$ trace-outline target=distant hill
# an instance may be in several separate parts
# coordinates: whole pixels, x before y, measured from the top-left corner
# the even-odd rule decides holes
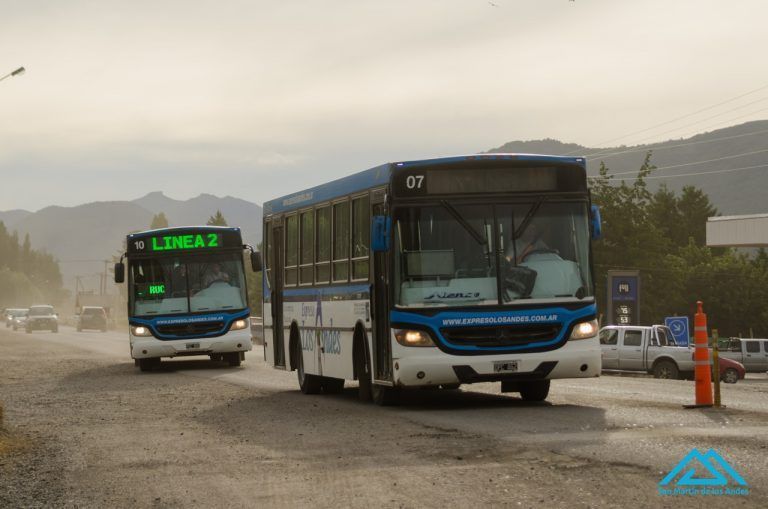
[[[167,197],[157,190],[131,202],[155,214],[163,212],[166,216],[171,226],[203,225],[216,211],[220,210],[230,226],[236,226],[242,229],[245,242],[255,246],[261,239],[261,231],[262,209],[259,205],[241,199],[228,196],[222,198],[209,194],[202,194],[188,200],[178,200]]]
[[[600,148],[590,148],[551,139],[510,142],[487,152],[516,152],[545,153],[555,155],[583,155],[587,157],[589,175],[595,175],[602,160],[612,173],[636,171],[642,163],[646,150],[653,151],[652,163],[661,169],[654,172],[652,177],[669,176],[694,173],[719,172],[709,174],[648,180],[649,188],[654,191],[663,181],[670,189],[679,190],[685,185],[693,185],[700,188],[709,195],[710,199],[721,214],[744,214],[768,212],[768,201],[765,196],[768,185],[768,119],[743,124],[696,135],[689,138],[672,140],[657,144]],[[761,165],[767,167],[731,172],[727,170]],[[693,164],[701,161],[711,161],[703,164]],[[661,167],[685,165],[667,169]]]
[[[128,232],[148,229],[154,214],[164,211],[170,226],[203,225],[219,209],[230,225],[242,227],[244,241],[255,246],[260,241],[262,215],[260,206],[243,200],[231,197],[220,198],[209,194],[203,194],[189,200],[177,200],[167,197],[161,192],[154,192],[132,201],[96,202],[73,207],[50,206],[33,213],[25,211],[12,211],[0,212],[0,220],[5,222],[9,230],[17,230],[22,238],[29,233],[33,248],[46,250],[59,260],[66,287],[73,290],[75,276],[85,276],[83,282],[87,289],[99,288],[96,274],[104,271],[104,260],[110,259],[122,249],[124,237]]]
[[[32,213],[28,211],[19,209],[4,211],[0,211],[0,222],[3,222],[9,230],[14,230],[14,225]]]

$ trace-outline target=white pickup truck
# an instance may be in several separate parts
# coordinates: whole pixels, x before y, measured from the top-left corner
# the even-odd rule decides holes
[[[671,332],[666,326],[660,325],[652,326],[607,326],[601,329],[599,335],[602,353],[602,369],[607,370],[641,371],[653,374],[657,378],[670,378],[674,379],[690,377],[694,371],[694,363],[691,348],[676,345]]]
[[[768,339],[755,339],[729,338],[719,340],[720,358],[728,358],[742,363],[747,372],[764,372],[768,371]]]

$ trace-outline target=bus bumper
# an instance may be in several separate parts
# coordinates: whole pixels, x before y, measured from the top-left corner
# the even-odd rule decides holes
[[[133,359],[202,355],[235,352],[243,352],[252,350],[251,333],[249,329],[230,331],[224,335],[210,338],[188,338],[176,340],[160,340],[154,337],[139,337],[131,335],[130,339],[131,355]]]
[[[398,347],[393,352],[395,386],[432,386],[444,384],[489,382],[507,380],[526,380],[598,377],[601,370],[601,352],[598,337],[568,342],[562,347],[552,351],[532,353],[458,356],[445,353],[436,348],[418,348]],[[496,372],[494,367],[498,362],[517,361],[517,372]]]

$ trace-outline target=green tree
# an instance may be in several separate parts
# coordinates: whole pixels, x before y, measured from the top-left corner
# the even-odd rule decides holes
[[[211,216],[208,220],[206,224],[216,226],[228,226],[227,222],[220,210],[217,210],[215,215]]]
[[[666,291],[663,283],[669,276],[667,255],[670,245],[669,240],[651,220],[649,210],[653,198],[646,185],[645,179],[655,168],[650,161],[651,155],[649,151],[635,178],[629,185],[624,179],[616,186],[607,166],[601,164],[598,176],[591,180],[593,202],[601,207],[601,214],[604,220],[603,239],[593,245],[597,303],[602,303],[602,313],[606,312],[607,271],[615,269],[640,269],[643,295],[641,299],[641,318],[644,323],[657,323],[658,318],[665,316],[663,309]]]
[[[164,212],[160,212],[154,215],[150,225],[150,229],[168,228],[169,224]]]
[[[706,245],[706,225],[708,217],[715,217],[718,213],[717,209],[712,205],[707,195],[702,191],[692,186],[684,186],[681,195],[677,202],[677,207],[679,212],[680,228],[682,232],[687,233],[683,245],[687,244],[688,237],[692,237],[696,245],[701,246]]]

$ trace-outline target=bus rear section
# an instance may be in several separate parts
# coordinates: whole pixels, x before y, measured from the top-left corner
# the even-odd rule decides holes
[[[265,243],[268,259],[265,283],[265,335],[273,340],[265,349],[266,358],[275,366],[298,370],[300,386],[304,392],[335,392],[345,379],[358,379],[362,399],[391,400],[403,387],[456,387],[462,384],[500,382],[503,391],[519,392],[526,401],[547,398],[550,379],[600,376],[600,363],[590,241],[599,228],[599,216],[590,205],[584,159],[546,156],[505,155],[466,157],[397,163],[380,167],[265,204]]]
[[[148,371],[158,366],[162,358],[194,356],[206,356],[215,361],[225,361],[232,366],[239,366],[246,352],[252,349],[248,304],[241,235],[238,228],[205,226],[201,227],[169,228],[132,234],[127,237],[127,270],[121,261],[115,268],[116,281],[127,275],[130,354],[142,371]]]

